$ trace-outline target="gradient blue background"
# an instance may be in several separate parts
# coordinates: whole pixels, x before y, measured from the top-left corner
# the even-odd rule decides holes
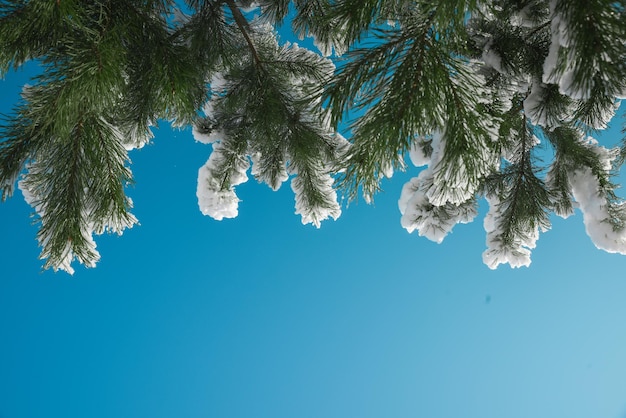
[[[197,170],[209,157],[210,147],[194,143],[190,131],[172,131],[163,123],[152,145],[131,153],[136,186],[129,190],[141,224],[122,235],[96,238],[102,258],[96,269],[77,268],[75,276],[42,272],[29,209],[19,192],[0,209],[0,418],[172,418],[176,417],[249,418],[626,418],[626,257],[598,252],[585,234],[580,213],[567,220],[555,219],[553,229],[540,237],[531,268],[490,270],[481,263],[486,239],[481,216],[471,225],[459,225],[440,246],[401,229],[397,201],[403,183],[417,173],[416,169],[387,181],[374,206],[351,205],[337,222],[325,222],[320,230],[301,225],[287,184],[277,194],[251,180],[238,188],[241,201],[239,219],[217,222],[200,214],[195,196]],[[1,112],[8,113],[29,73],[20,70],[0,82]],[[619,129],[613,129],[606,140],[617,141]]]

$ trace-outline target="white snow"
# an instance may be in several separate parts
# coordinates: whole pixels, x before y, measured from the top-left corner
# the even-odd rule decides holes
[[[222,72],[215,72],[212,76],[209,82],[212,93],[219,93],[223,92],[226,88],[227,82]],[[207,111],[207,109],[205,106],[204,112],[208,115],[210,114],[210,111]]]
[[[312,38],[314,46],[321,52],[322,56],[327,57],[333,55],[333,50],[335,56],[339,57],[343,55],[347,50],[346,43],[345,39],[330,39],[326,42],[322,42],[315,34],[309,33],[306,36]],[[336,33],[342,34],[347,33],[347,21],[340,24],[342,26]]]
[[[277,191],[281,187],[282,183],[288,180],[289,176],[287,170],[286,164],[284,161],[280,168],[280,173],[275,182],[273,182],[271,178],[262,175],[260,168],[263,160],[261,152],[250,153],[250,157],[252,161],[252,166],[251,173],[258,181],[263,182],[269,186],[273,191]]]
[[[620,100],[616,100],[613,104],[613,106],[607,109],[604,109],[597,119],[595,119],[591,125],[592,128],[598,130],[602,130],[606,129],[613,118],[619,109],[621,102]]]
[[[192,134],[195,141],[205,144],[211,144],[224,138],[224,132],[220,130],[215,130],[207,134],[202,133],[198,131],[197,127],[194,125],[192,128]]]
[[[221,72],[215,72],[209,81],[212,94],[212,97],[206,101],[203,107],[203,112],[206,117],[212,119],[214,118],[215,108],[215,103],[221,95],[223,95],[227,87],[227,81]],[[192,125],[192,134],[195,141],[205,144],[212,144],[224,138],[225,134],[221,129],[215,129],[207,134],[199,132],[196,126]]]
[[[211,217],[216,220],[220,221],[225,218],[234,218],[238,216],[238,204],[240,200],[232,189],[224,190],[215,189],[211,187],[211,177],[209,169],[205,166],[199,168],[197,194],[199,207],[202,213]]]
[[[565,37],[563,33],[564,29],[564,25],[562,24],[560,16],[555,15],[554,11],[556,4],[555,0],[550,2],[551,18],[551,41],[548,54],[543,65],[543,82],[547,84],[558,84],[560,76],[557,71],[559,52],[565,40]]]
[[[529,28],[533,28],[536,24],[530,19],[530,15],[529,13],[533,4],[532,2],[529,2],[524,8],[517,13],[511,16],[510,21],[511,25]]]
[[[409,156],[411,161],[414,166],[418,167],[427,165],[431,162],[431,157],[426,155],[424,152],[422,144],[423,140],[417,140],[412,142],[411,147],[409,151]]]
[[[466,202],[459,205],[447,204],[442,207],[436,207],[431,204],[425,192],[425,186],[428,182],[429,170],[423,170],[418,177],[412,179],[404,185],[398,204],[402,214],[401,225],[410,233],[417,230],[419,235],[440,244],[457,223],[469,223],[474,219],[477,213],[473,202]]]
[[[611,253],[615,253],[626,254],[626,229],[618,230],[614,230],[611,224],[607,221],[610,217],[607,199],[601,193],[598,180],[587,166],[577,170],[569,176],[569,180],[572,186],[572,192],[575,199],[578,203],[583,216],[586,232],[596,247]],[[621,209],[626,209],[623,202]]]
[[[547,84],[558,84],[560,93],[576,100],[589,100],[593,86],[593,79],[575,81],[576,69],[582,65],[593,68],[594,75],[598,75],[601,61],[610,63],[611,59],[607,54],[585,57],[588,61],[584,63],[576,62],[580,59],[576,57],[576,47],[571,36],[567,16],[556,12],[557,0],[552,0],[550,4],[551,16],[551,42],[548,55],[543,63],[543,82]],[[604,115],[603,121],[599,122],[598,126],[605,126],[608,115]]]
[[[227,173],[220,173],[219,167],[223,162],[225,157],[223,156],[224,145],[218,142],[213,144],[213,151],[209,159],[204,166],[199,169],[198,175],[197,192],[198,204],[201,212],[219,221],[225,218],[235,218],[238,214],[238,204],[239,200],[234,190],[235,186],[248,180],[246,173],[249,167],[249,162],[245,159],[238,160],[235,166],[230,168],[229,177],[229,188],[222,190],[222,178],[216,178],[215,175],[223,175]]]
[[[539,230],[537,226],[533,227],[529,225],[525,235],[527,235],[526,239],[520,238],[515,241],[512,246],[506,246],[502,240],[502,217],[501,212],[502,204],[497,197],[487,197],[490,209],[484,220],[484,228],[487,233],[486,243],[487,247],[483,254],[483,262],[491,269],[495,269],[501,264],[508,264],[513,268],[518,268],[524,266],[528,267],[531,263],[531,249],[535,248],[539,234]]]
[[[194,123],[192,126],[192,134],[195,141],[205,144],[211,144],[223,139],[225,134],[222,130],[216,129],[207,134],[199,132],[197,128]],[[212,118],[214,111],[214,104],[213,100],[208,100],[203,107],[203,112],[207,118]]]
[[[543,70],[542,81],[547,84],[558,83],[558,77],[556,73],[558,59],[558,55],[560,48],[559,42],[555,40],[553,35],[552,41],[550,45],[549,52],[544,61]]]
[[[574,69],[569,67],[563,74],[560,78],[559,83],[559,92],[564,95],[566,95],[575,100],[588,100],[591,94],[591,85],[585,86],[576,86],[574,83]]]
[[[502,64],[502,60],[499,54],[492,48],[493,40],[489,40],[485,46],[483,50],[482,57],[482,61],[488,66],[492,68],[499,73],[503,73]]]
[[[295,194],[295,213],[301,215],[302,224],[313,224],[316,228],[320,228],[322,221],[330,217],[336,220],[341,214],[341,209],[337,199],[337,194],[333,187],[334,179],[328,174],[323,175],[320,182],[319,193],[325,196],[327,202],[333,202],[330,207],[313,205],[307,200],[305,190],[304,181],[294,169],[295,176],[291,182],[291,187]]]
[[[259,7],[259,6],[258,2],[252,1],[246,1],[242,3],[241,9],[244,13],[248,13],[253,11]]]
[[[530,94],[525,99],[523,103],[524,113],[530,120],[534,124],[550,129],[558,126],[559,122],[558,120],[554,120],[554,118],[548,119],[548,113],[543,105],[542,100],[546,85],[539,80],[534,80]]]
[[[345,155],[351,147],[352,145],[345,137],[338,132],[334,132],[332,135],[332,140],[338,151],[339,155]]]
[[[123,133],[120,129],[112,124],[104,118],[101,117],[99,121],[122,145],[127,152],[136,149],[140,149],[150,142],[153,137],[153,134],[149,127],[152,126],[152,123],[147,123],[149,129],[142,131],[135,129]]]
[[[432,144],[433,150],[428,170],[432,170],[433,182],[426,192],[429,202],[436,206],[443,206],[448,203],[459,205],[473,197],[476,190],[479,185],[479,180],[482,176],[487,174],[493,165],[495,160],[483,138],[475,138],[476,151],[483,153],[480,157],[470,157],[462,155],[458,156],[456,161],[443,164],[443,159],[448,133],[442,133],[436,132],[433,136]],[[467,167],[466,157],[470,163],[483,163],[480,167],[474,168],[475,172],[470,177]],[[483,146],[476,146],[481,142]]]
[[[400,197],[398,202],[398,206],[401,214],[403,215],[407,212],[407,207],[412,198],[414,194],[418,192],[422,184],[424,179],[428,174],[421,175],[427,170],[424,170],[418,177],[414,177],[406,183],[404,185],[402,189]],[[414,230],[415,228],[411,229]]]
[[[387,163],[382,165],[381,167],[380,174],[386,178],[392,178],[394,173],[394,169],[392,164],[391,162],[387,162]]]
[[[435,177],[445,144],[442,134],[438,132],[433,135],[432,145],[433,152],[427,168],[420,172],[419,176],[412,179],[404,185],[398,203],[399,209],[402,215],[401,224],[410,234],[417,229],[419,235],[438,243],[442,242],[445,237],[457,223],[467,223],[472,221],[476,215],[476,210],[472,202],[467,202],[473,197],[473,193],[464,200],[456,202],[451,200],[452,194],[447,194],[443,199],[432,199],[432,191],[437,190],[434,185]],[[426,158],[421,151],[415,151],[411,157],[414,163],[422,163]],[[412,149],[422,147],[418,145]]]

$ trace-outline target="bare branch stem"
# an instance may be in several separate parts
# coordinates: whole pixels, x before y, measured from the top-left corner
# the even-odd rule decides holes
[[[229,8],[238,27],[247,43],[251,53],[256,63],[260,67],[262,67],[262,61],[250,36],[248,32],[249,30],[249,26],[248,22],[243,15],[233,0],[225,0],[225,2]]]

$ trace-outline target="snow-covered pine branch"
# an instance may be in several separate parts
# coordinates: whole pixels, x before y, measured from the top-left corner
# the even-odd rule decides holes
[[[18,183],[40,222],[39,238],[46,267],[71,271],[72,259],[92,267],[99,258],[92,235],[108,231],[119,233],[136,222],[124,187],[132,181],[127,153],[153,140],[151,128],[166,121],[180,127],[192,125],[194,138],[213,147],[198,176],[198,202],[202,212],[216,219],[235,217],[239,210],[235,187],[250,176],[276,190],[291,177],[298,215],[315,226],[342,213],[337,196],[354,199],[361,194],[370,203],[382,186],[382,179],[407,168],[406,157],[424,169],[404,187],[399,203],[402,226],[440,243],[456,224],[474,220],[480,199],[487,199],[485,263],[492,268],[504,262],[516,267],[528,264],[539,233],[548,229],[551,213],[566,217],[580,208],[589,235],[597,247],[612,252],[626,253],[626,207],[616,191],[614,176],[626,157],[626,142],[619,151],[589,139],[612,121],[626,92],[626,4],[601,0],[446,0],[436,1],[384,0],[185,0],[185,4],[168,1],[90,1],[0,0],[0,77],[34,59],[42,69],[0,128],[0,186],[4,200],[12,195]],[[301,48],[294,40],[312,37],[317,50]],[[278,39],[277,27],[291,27],[292,39]],[[339,132],[347,127],[347,141]]]
[[[246,29],[250,43],[236,51],[238,65],[224,68],[217,83],[214,76],[211,85],[214,95],[205,109],[205,117],[197,122],[194,131],[197,139],[203,142],[217,142],[207,165],[200,170],[198,189],[199,202],[203,212],[219,220],[237,215],[237,199],[232,188],[241,181],[220,183],[219,178],[227,177],[227,172],[215,167],[223,161],[222,165],[236,167],[238,179],[244,179],[251,160],[253,177],[276,190],[293,174],[292,188],[296,194],[296,213],[302,215],[302,221],[319,227],[322,220],[332,217],[336,219],[341,212],[330,171],[340,157],[344,146],[326,122],[319,99],[323,83],[332,77],[334,67],[332,62],[294,44],[279,45],[272,27],[254,20]],[[230,142],[230,138],[237,138],[241,145],[236,164],[226,164],[223,145]]]

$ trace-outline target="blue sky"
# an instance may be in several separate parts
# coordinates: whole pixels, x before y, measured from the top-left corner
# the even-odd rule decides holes
[[[136,185],[129,190],[140,225],[122,235],[96,238],[102,259],[95,270],[78,267],[74,276],[42,272],[30,212],[19,192],[0,207],[0,405],[0,418],[119,418],[123,417],[326,418],[453,418],[625,418],[626,410],[626,257],[599,252],[586,236],[580,213],[566,220],[554,219],[553,229],[540,237],[530,268],[489,270],[480,260],[486,244],[482,221],[486,206],[473,224],[457,226],[440,246],[401,229],[397,203],[401,187],[417,170],[394,177],[373,205],[352,204],[336,222],[326,221],[320,230],[302,224],[294,212],[293,192],[286,186],[276,193],[252,181],[237,187],[241,202],[237,219],[218,222],[200,214],[195,197],[197,170],[209,157],[210,147],[194,142],[190,131],[172,131],[163,123],[153,144],[131,154]],[[19,71],[0,82],[0,112],[8,113],[29,73]],[[609,141],[617,140],[618,128],[609,135]]]

